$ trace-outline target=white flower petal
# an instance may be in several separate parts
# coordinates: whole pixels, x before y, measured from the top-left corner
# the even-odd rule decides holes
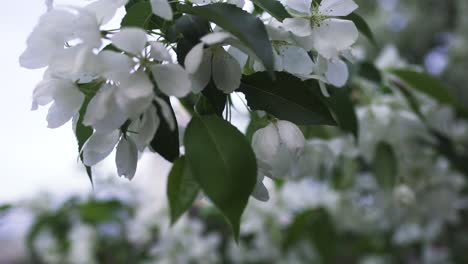
[[[91,100],[86,111],[85,118],[84,116],[83,124],[91,126],[98,131],[104,133],[110,132],[121,127],[129,117],[119,108],[116,102],[114,97],[114,93],[117,88],[107,84],[100,88],[100,89],[97,93]]]
[[[54,97],[54,103],[49,109],[47,117],[48,125],[49,128],[56,128],[61,126],[70,120],[80,109],[85,97],[79,90],[74,83],[69,81],[63,80],[57,80],[52,84],[55,85],[53,99]]]
[[[117,147],[116,156],[116,163],[118,174],[119,176],[123,176],[130,180],[132,180],[136,172],[138,159],[138,150],[133,140],[129,137],[122,137]]]
[[[169,52],[164,44],[160,42],[152,41],[151,43],[150,41],[151,48],[151,52],[150,50],[151,57],[157,61],[165,61],[172,62],[172,60],[171,56]]]
[[[233,46],[230,46],[228,50],[228,52],[232,57],[236,59],[236,60],[243,69],[246,64],[248,59],[248,55],[239,49]]]
[[[190,74],[190,77],[192,85],[192,90],[194,93],[198,93],[202,91],[209,83],[211,79],[212,71],[212,62],[213,54],[211,50],[207,48],[203,54],[202,61],[196,72],[192,74]]]
[[[293,11],[303,14],[311,15],[311,10],[312,0],[287,0],[286,2],[286,6]]]
[[[312,31],[311,23],[308,19],[300,18],[285,18],[283,22],[283,26],[285,30],[289,31],[296,35],[300,37],[305,37],[311,35]]]
[[[281,144],[285,145],[287,149],[297,157],[301,154],[304,148],[305,144],[305,139],[303,134],[301,130],[294,124],[288,121],[282,120],[276,122],[275,125],[277,127]]]
[[[217,88],[227,94],[232,92],[238,88],[239,88],[241,80],[242,72],[241,68],[238,62],[227,52],[221,47],[218,47],[213,53],[212,74],[213,80]]]
[[[320,5],[319,8],[319,12],[324,15],[327,16],[346,16],[350,14],[358,8],[358,5],[352,0],[323,0]]]
[[[203,60],[204,54],[204,44],[202,43],[198,43],[200,44],[195,45],[187,54],[184,61],[184,65],[187,72],[191,74],[193,74],[198,71],[199,68]]]
[[[118,88],[115,93],[116,101],[118,105],[125,113],[129,118],[135,118],[145,111],[152,101],[154,96],[153,85],[146,74],[140,71],[127,76],[123,75],[121,78]]]
[[[169,96],[183,97],[190,93],[191,89],[191,83],[189,75],[179,64],[174,64],[170,63],[170,64],[155,65],[152,67],[152,71],[154,78],[159,90],[160,90],[165,94]]]
[[[204,43],[208,45],[211,45],[218,44],[224,41],[229,38],[233,37],[231,33],[225,32],[219,31],[221,32],[216,32],[210,33],[202,37],[200,40]]]
[[[330,18],[323,21],[321,26],[317,27],[312,30],[313,31],[314,47],[320,55],[327,59],[330,59],[338,56],[340,52],[350,48],[358,39],[359,33],[355,25],[352,21],[339,19]]]
[[[279,54],[282,58],[283,66],[283,70],[293,74],[310,74],[313,70],[314,65],[312,60],[309,56],[307,52],[303,49],[299,47],[290,45],[285,45],[280,47]]]
[[[328,66],[327,71],[325,75],[329,83],[337,87],[343,87],[346,83],[348,79],[349,75],[348,69],[346,64],[344,61],[340,60],[333,60],[329,62],[328,61]]]
[[[130,53],[133,55],[138,55],[142,52],[146,45],[147,39],[146,33],[143,29],[137,28],[128,27],[122,29],[118,32],[112,36],[111,40],[113,45],[122,50]]]
[[[103,25],[109,22],[114,16],[118,9],[124,5],[129,1],[125,0],[100,0],[92,3],[86,6],[85,9],[90,11],[94,13],[95,14],[98,21],[101,25]]]
[[[166,20],[172,20],[173,18],[173,12],[171,7],[167,0],[150,0],[151,4],[153,13],[158,16],[161,17]]]
[[[155,97],[155,100],[157,104],[158,104],[160,108],[160,112],[169,126],[170,130],[174,130],[176,127],[175,118],[170,105],[165,101],[162,99],[158,97]]]
[[[107,157],[113,150],[118,142],[120,138],[120,130],[116,130],[110,133],[102,133],[96,132],[88,139],[84,145],[82,150],[83,156],[83,163],[87,166],[93,166],[101,161]]]
[[[131,137],[134,138],[139,151],[142,152],[149,144],[155,135],[160,124],[160,119],[157,113],[156,107],[149,107],[143,115],[141,119],[136,120],[130,125],[129,130],[136,132],[138,134],[130,134]]]
[[[270,124],[264,128],[257,130],[254,134],[252,138],[252,147],[256,155],[257,159],[269,165],[274,159],[275,154],[277,151],[280,143],[280,139],[278,131],[274,124]]]

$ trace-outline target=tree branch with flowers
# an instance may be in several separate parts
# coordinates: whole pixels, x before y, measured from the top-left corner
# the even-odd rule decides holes
[[[46,68],[44,76],[33,92],[33,110],[50,104],[47,119],[49,128],[59,127],[72,120],[80,157],[92,181],[92,167],[103,160],[116,148],[117,175],[132,179],[136,172],[139,154],[148,149],[160,155],[174,164],[169,176],[167,190],[173,224],[190,207],[200,192],[204,193],[223,214],[231,225],[234,235],[238,237],[242,214],[251,196],[264,202],[269,199],[267,188],[263,184],[264,177],[275,179],[288,178],[304,148],[303,126],[336,126],[357,137],[359,132],[348,80],[350,76],[362,74],[348,71],[355,61],[353,46],[361,34],[374,44],[372,33],[364,20],[354,12],[359,6],[352,0],[253,0],[249,9],[243,0],[195,0],[190,2],[159,0],[97,0],[83,7],[59,6],[48,0],[48,10],[40,19],[27,41],[27,48],[20,58],[20,65],[30,69]],[[415,88],[443,103],[451,105],[461,113],[467,113],[464,107],[458,105],[439,87],[423,89],[422,83],[434,86],[431,77],[419,72],[407,70],[380,72],[371,65],[363,74],[375,73],[389,76],[390,84],[397,88]],[[229,121],[233,105],[230,97],[242,93],[253,119],[245,136]],[[179,143],[179,126],[173,106],[176,98],[192,116]],[[105,26],[122,6],[127,10],[119,29],[109,29]],[[459,154],[445,151],[455,161]]]

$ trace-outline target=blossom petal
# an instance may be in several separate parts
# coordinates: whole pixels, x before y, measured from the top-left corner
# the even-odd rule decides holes
[[[285,30],[289,31],[296,35],[300,37],[305,37],[311,35],[312,31],[311,23],[309,20],[302,18],[285,18],[283,22],[283,26]]]
[[[221,47],[218,47],[214,52],[213,57],[212,74],[213,80],[217,88],[227,94],[232,92],[238,88],[239,88],[241,80],[242,72],[241,68],[238,62],[227,52]]]
[[[87,166],[93,166],[101,161],[107,157],[113,150],[118,142],[120,138],[120,130],[116,130],[110,133],[102,133],[96,132],[88,139],[83,147],[82,154],[83,152],[83,163]]]
[[[142,152],[146,148],[153,138],[159,127],[160,123],[160,119],[157,113],[156,107],[148,107],[148,108],[141,118],[136,120],[130,125],[129,130],[137,132],[137,134],[131,134],[130,136],[135,139],[135,142],[139,151]]]
[[[160,42],[152,41],[151,43],[150,41],[151,49],[150,53],[152,58],[156,60],[161,62],[163,61],[167,61],[172,62],[172,58],[169,52],[164,44]]]
[[[140,71],[127,76],[122,76],[118,88],[115,93],[115,98],[118,105],[125,113],[129,118],[135,118],[145,111],[152,101],[154,96],[153,85],[146,74]]]
[[[311,15],[311,10],[312,0],[287,0],[286,2],[286,6],[293,11],[303,14]]]
[[[119,177],[120,176],[126,177],[127,179],[132,180],[136,172],[138,159],[138,150],[136,145],[130,137],[123,137],[120,141],[117,147],[116,156],[116,164]]]
[[[156,103],[160,106],[160,110],[162,115],[169,126],[170,130],[174,131],[176,124],[174,115],[170,105],[165,101],[162,99],[158,97],[155,97],[155,99]]]
[[[268,164],[272,161],[280,143],[280,139],[278,131],[274,124],[270,124],[264,128],[257,130],[254,134],[252,138],[252,147],[256,155],[257,159]]]
[[[191,89],[191,82],[188,73],[178,64],[169,63],[171,64],[154,65],[152,68],[153,75],[156,83],[159,89],[165,94],[171,96],[182,97],[190,93]]]
[[[130,53],[133,55],[138,55],[142,52],[146,45],[147,39],[146,33],[143,29],[137,28],[128,27],[122,29],[117,33],[112,36],[111,40],[113,45],[122,50]]]
[[[202,61],[196,72],[192,74],[190,74],[190,77],[192,85],[192,90],[194,93],[198,93],[202,91],[209,83],[211,79],[212,71],[212,62],[213,54],[211,50],[207,48],[203,54]]]
[[[340,60],[333,60],[328,63],[328,67],[325,76],[330,84],[331,84],[337,87],[343,87],[346,83],[348,79],[349,75],[348,69],[346,64],[344,61]]]
[[[198,43],[200,44],[195,45],[187,54],[185,58],[184,63],[185,68],[190,74],[194,74],[199,68],[203,60],[204,52],[204,44],[202,43]]]
[[[216,32],[210,33],[202,37],[200,40],[204,43],[208,45],[212,45],[220,43],[229,38],[233,35],[227,32],[219,31],[220,32]]]
[[[324,15],[327,16],[346,16],[350,14],[358,8],[358,5],[352,0],[323,0],[320,5],[319,8],[319,12]]]
[[[339,55],[339,52],[343,51],[349,48],[357,41],[359,34],[357,29],[355,25],[352,21],[347,20],[330,18],[323,21],[321,26],[317,27],[312,30],[313,31],[314,47],[320,55],[327,59],[330,59]]]
[[[309,56],[307,52],[303,49],[299,47],[290,45],[285,45],[280,47],[279,54],[282,58],[283,66],[283,70],[293,74],[310,74],[313,70],[314,65],[312,60]]]
[[[70,120],[79,110],[85,98],[84,94],[82,94],[73,82],[62,80],[57,80],[54,85],[57,85],[54,92],[54,103],[49,109],[47,117],[48,125],[49,128],[56,128],[61,126]]]
[[[173,18],[173,12],[171,7],[167,0],[151,0],[150,3],[151,1],[152,10],[154,14],[166,20],[172,20]]]

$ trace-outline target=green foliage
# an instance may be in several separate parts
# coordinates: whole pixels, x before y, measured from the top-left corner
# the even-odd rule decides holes
[[[127,6],[127,12],[125,16],[122,20],[121,25],[123,27],[139,27],[143,29],[149,30],[154,29],[161,29],[164,31],[165,26],[167,25],[166,21],[161,18],[154,15],[151,8],[150,2],[141,1],[134,3],[129,3]]]
[[[428,74],[414,71],[410,70],[404,70],[395,69],[393,70],[389,71],[411,87],[424,94],[432,98],[442,104],[446,104],[455,108],[460,115],[468,118],[468,111],[466,107],[459,104],[450,92],[449,88],[444,85],[441,81],[434,77]]]
[[[274,67],[273,50],[263,22],[258,18],[239,8],[233,5],[222,3],[216,3],[203,6],[192,7],[187,5],[183,5],[179,6],[179,10],[184,12],[202,17],[218,25],[235,36],[248,48],[255,54],[272,76],[273,75]]]
[[[239,91],[245,94],[249,107],[254,110],[261,110],[266,111],[280,119],[287,120],[300,125],[337,125],[326,105],[310,86],[315,84],[311,82],[304,82],[297,78],[287,73],[281,72],[276,72],[276,80],[271,80],[265,73],[259,72],[242,78],[242,83]]]
[[[375,177],[381,188],[385,190],[391,190],[395,187],[398,182],[398,161],[395,153],[391,145],[385,142],[381,142],[376,146],[374,158],[372,165],[372,169]]]
[[[181,158],[174,162],[174,164],[168,178],[167,189],[167,195],[169,203],[170,211],[171,223],[175,224],[182,214],[189,209],[192,205],[199,192],[200,188],[198,184],[194,178],[190,169],[187,165],[186,159],[183,155]]]
[[[325,99],[330,108],[333,113],[336,120],[340,128],[344,131],[351,133],[358,139],[359,133],[359,126],[358,121],[354,107],[354,103],[351,101],[349,88],[339,88],[333,90],[330,97]]]
[[[197,181],[203,191],[224,215],[231,225],[235,238],[239,238],[240,224],[241,216],[256,183],[257,168],[255,155],[244,135],[233,126],[217,116],[203,116],[205,117],[194,116],[187,128],[184,140],[186,151],[186,158],[194,177]]]
[[[281,22],[285,19],[291,17],[291,15],[287,12],[285,8],[279,1],[273,0],[253,0],[254,4],[262,9],[276,19]]]
[[[173,130],[172,130],[164,116],[161,107],[156,104],[154,104],[158,109],[158,116],[161,121],[157,131],[150,143],[151,149],[159,154],[167,160],[172,162],[179,158],[180,152],[179,132],[176,117],[171,105],[168,97],[162,96],[161,98],[171,107],[172,117],[176,125]]]

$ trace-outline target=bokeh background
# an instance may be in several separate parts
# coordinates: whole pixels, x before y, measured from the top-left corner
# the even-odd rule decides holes
[[[45,8],[42,0],[3,1],[0,11],[0,32],[2,37],[0,55],[2,101],[0,105],[1,127],[0,170],[1,174],[0,209],[0,263],[28,263],[28,258],[37,254],[47,263],[274,263],[312,263],[303,261],[316,259],[321,246],[312,250],[301,243],[288,253],[281,251],[280,241],[285,228],[295,215],[325,208],[328,213],[313,211],[318,215],[324,215],[318,221],[320,229],[327,229],[330,212],[344,205],[337,206],[338,192],[317,181],[303,180],[278,187],[278,183],[269,182],[272,200],[265,204],[253,201],[245,217],[243,242],[237,247],[223,236],[222,219],[200,198],[200,207],[173,228],[169,229],[165,191],[165,183],[170,164],[151,153],[142,156],[135,179],[131,182],[117,178],[112,157],[95,168],[94,189],[77,159],[77,148],[70,124],[54,130],[47,129],[45,119],[46,109],[30,112],[31,94],[35,85],[41,78],[42,72],[19,68],[18,58],[25,47],[25,40]],[[359,12],[370,24],[378,43],[376,48],[363,38],[357,46],[362,57],[372,62],[384,53],[403,64],[419,65],[444,81],[462,105],[468,105],[468,1],[464,0],[355,0],[360,6]],[[426,203],[435,203],[437,197],[448,201],[428,210],[432,212],[424,215],[421,226],[411,225],[419,221],[398,222],[364,231],[356,228],[362,236],[363,248],[370,248],[366,254],[354,254],[352,250],[334,263],[466,263],[466,258],[455,256],[447,239],[456,240],[450,232],[439,231],[447,219],[443,218],[431,229],[424,225],[439,214],[457,214],[454,230],[464,230],[458,215],[466,202],[463,195],[447,198],[447,194],[441,191],[426,199]],[[366,210],[373,220],[352,221],[361,211],[343,212],[342,218],[349,218],[349,227],[375,222],[393,211],[379,212],[378,195],[372,196],[359,196],[360,205],[372,204]],[[451,186],[442,191],[458,193],[464,183],[454,174],[453,181],[443,183]],[[33,244],[31,237],[31,228],[41,221],[55,227],[37,233]],[[420,198],[415,189],[411,193],[401,189],[402,196],[410,199]],[[55,3],[81,5],[87,1],[71,0]],[[359,186],[374,186],[371,180],[363,177]],[[245,126],[244,113],[239,112],[238,125]],[[318,237],[319,241],[329,244],[331,237]],[[335,238],[346,246],[346,237],[351,235],[346,233],[345,238]],[[210,228],[220,230],[221,234],[210,234]],[[316,230],[313,225],[301,229]],[[386,99],[376,99],[382,106]],[[313,151],[334,151],[326,148]],[[366,243],[381,245],[366,247]],[[347,152],[343,146],[337,150]],[[391,255],[399,256],[398,262]],[[326,162],[317,158],[317,163]],[[391,236],[384,232],[395,232]],[[358,243],[350,238],[352,244]],[[343,166],[348,171],[353,169]]]

